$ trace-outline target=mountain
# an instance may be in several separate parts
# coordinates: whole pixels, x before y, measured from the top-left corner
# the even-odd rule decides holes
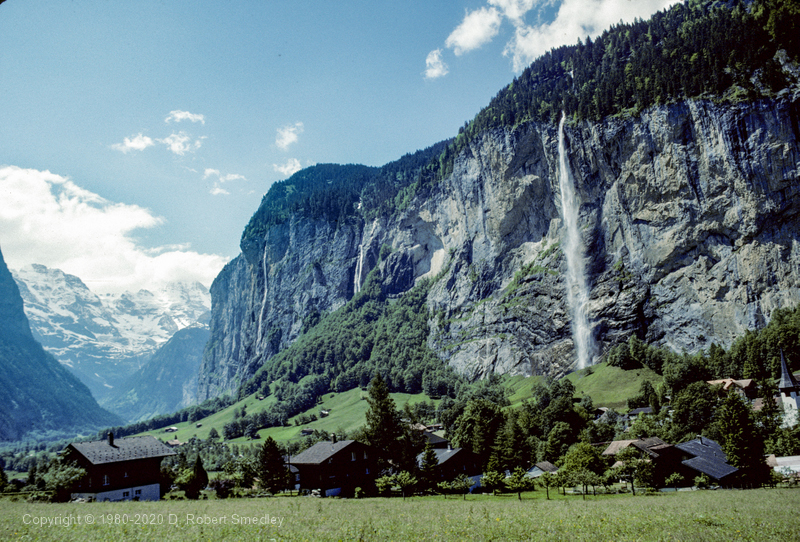
[[[785,27],[800,28],[797,15],[777,20],[769,14],[771,3],[690,1],[642,22],[614,27],[595,40],[550,51],[517,78],[452,139],[379,168],[319,164],[272,186],[242,234],[241,254],[226,266],[212,285],[211,336],[203,358],[198,387],[199,401],[235,390],[257,374],[261,383],[278,378],[294,384],[313,374],[316,392],[341,385],[340,376],[360,365],[360,373],[348,375],[347,385],[359,385],[367,372],[381,369],[393,390],[412,389],[432,376],[428,361],[412,371],[405,360],[428,358],[415,352],[421,346],[461,374],[474,379],[494,373],[561,375],[578,367],[576,304],[585,312],[588,359],[596,362],[604,351],[634,335],[646,342],[692,353],[717,343],[726,347],[747,330],[765,326],[775,310],[800,304],[800,87],[798,53]],[[424,296],[424,305],[408,305],[408,316],[426,314],[427,323],[410,330],[405,346],[383,321],[411,291]],[[572,276],[576,265],[584,268],[585,303]],[[579,240],[577,258],[568,242],[570,229]],[[348,324],[335,328],[332,318]]]
[[[149,357],[177,331],[198,322],[203,323],[209,318],[210,294],[202,284],[174,283],[164,289],[153,292],[142,290],[132,293],[96,295],[78,277],[42,265],[34,264],[12,272],[25,303],[25,310],[35,338],[63,364],[69,367],[90,389],[96,398],[102,398],[144,364]]]
[[[0,441],[13,441],[28,437],[57,437],[74,436],[76,432],[95,431],[101,427],[120,423],[118,417],[102,409],[93,398],[88,388],[60,364],[35,341],[23,309],[23,301],[18,288],[0,252]]]
[[[100,404],[129,421],[137,421],[172,412],[196,403],[198,373],[204,349],[209,337],[208,327],[197,324],[179,330],[153,354],[143,367],[139,369],[118,386],[113,389]]]

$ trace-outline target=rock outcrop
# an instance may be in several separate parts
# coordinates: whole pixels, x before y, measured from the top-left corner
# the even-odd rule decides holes
[[[258,237],[244,236],[241,255],[222,272],[212,287],[211,337],[200,373],[199,394],[201,399],[234,389],[266,360],[298,337],[306,321],[344,305],[370,270],[378,265],[386,293],[399,296],[424,276],[434,281],[427,303],[431,312],[429,345],[444,361],[472,378],[498,373],[561,375],[575,365],[564,282],[565,262],[560,246],[563,234],[557,166],[557,126],[529,122],[507,129],[497,128],[472,141],[456,159],[452,173],[399,212],[369,220],[329,221],[304,218],[300,212]],[[734,104],[694,101],[652,107],[635,117],[568,123],[566,131],[568,159],[575,179],[590,290],[589,317],[600,352],[634,334],[647,341],[694,353],[714,342],[726,346],[746,330],[765,325],[774,309],[800,303],[800,104],[786,94],[780,99]],[[378,256],[385,245],[392,249],[382,260]]]

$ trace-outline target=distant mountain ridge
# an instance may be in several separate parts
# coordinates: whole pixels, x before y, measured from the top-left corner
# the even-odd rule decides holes
[[[201,283],[172,283],[166,288],[152,292],[144,290],[134,293],[96,295],[78,277],[38,264],[34,264],[12,272],[24,302],[24,307],[33,335],[57,360],[71,369],[99,400],[146,363],[147,359],[179,330],[198,323],[207,323],[210,312],[210,293]]]
[[[101,402],[103,406],[130,421],[140,421],[179,410],[196,403],[198,375],[204,349],[209,337],[209,327],[198,323],[179,330],[160,348],[152,355],[145,365],[112,390]]]
[[[18,288],[10,273],[0,251],[0,441],[18,440],[27,436],[70,436],[77,432],[90,431],[120,422],[118,417],[102,409],[93,398],[88,388],[60,364],[35,341],[23,309],[23,301]]]

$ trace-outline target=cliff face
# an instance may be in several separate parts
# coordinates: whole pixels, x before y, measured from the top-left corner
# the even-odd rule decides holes
[[[424,276],[435,280],[427,301],[432,314],[429,344],[445,362],[473,378],[495,373],[558,375],[575,367],[565,285],[566,262],[562,250],[563,226],[558,179],[558,133],[555,125],[527,123],[512,129],[494,129],[476,140],[456,159],[453,173],[402,211],[367,222],[356,218],[344,223],[305,219],[296,214],[288,223],[270,228],[262,238],[243,238],[242,254],[223,271],[212,288],[211,338],[200,374],[200,400],[231,389],[302,332],[303,321],[343,305],[377,261],[383,244],[393,249],[379,266],[386,292],[399,295]],[[599,352],[631,335],[678,350],[696,351],[715,342],[727,346],[747,329],[765,325],[774,309],[800,303],[800,184],[800,105],[787,98],[732,106],[697,100],[651,108],[638,117],[566,125],[566,146],[580,207],[579,223],[584,245],[590,294],[589,317]]]

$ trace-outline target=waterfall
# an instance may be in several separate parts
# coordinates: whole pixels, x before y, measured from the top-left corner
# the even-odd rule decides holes
[[[268,277],[266,260],[267,258],[267,244],[265,241],[264,252],[262,260],[262,265],[264,284],[263,283],[264,293],[258,319],[257,339],[256,348],[258,348],[261,342],[262,336],[262,327],[263,317],[267,301],[267,279]]]
[[[356,265],[354,276],[354,295],[360,291],[362,268],[363,270],[363,239],[362,242],[359,246],[359,255],[357,260]]]
[[[566,234],[563,247],[567,265],[567,299],[571,314],[571,330],[577,358],[577,369],[583,369],[592,364],[595,351],[595,345],[587,313],[587,306],[589,298],[589,289],[587,284],[582,242],[578,225],[579,205],[575,192],[574,184],[567,158],[564,132],[565,116],[562,112],[558,135],[558,153],[559,183],[561,194],[562,214],[565,225]]]

